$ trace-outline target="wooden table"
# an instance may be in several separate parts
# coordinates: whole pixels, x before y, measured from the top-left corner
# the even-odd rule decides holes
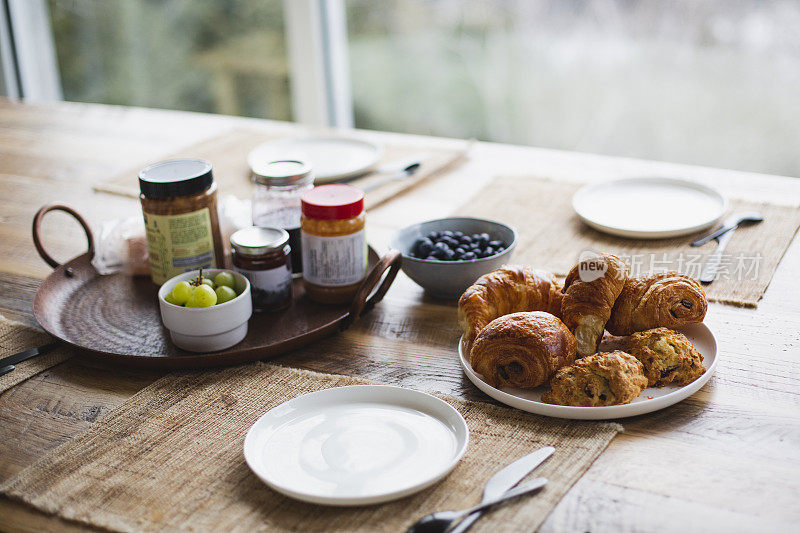
[[[660,412],[624,420],[624,430],[548,517],[543,531],[710,530],[795,530],[800,522],[800,391],[800,288],[800,243],[795,238],[757,310],[712,305],[705,322],[717,333],[721,359],[717,372],[703,389],[682,403]],[[0,293],[0,313],[33,324],[31,302],[39,281],[51,271],[33,249],[29,230],[33,214],[44,202],[61,201],[77,207],[95,227],[103,220],[140,212],[137,200],[92,192],[91,184],[238,126],[262,128],[272,133],[298,134],[302,127],[286,123],[166,111],[66,103],[29,105],[0,100]],[[471,399],[486,399],[461,373],[454,347],[459,336],[454,305],[431,299],[402,274],[381,304],[370,315],[347,332],[279,359],[281,363],[320,371],[349,374],[426,391],[437,391]],[[431,181],[369,213],[370,240],[382,248],[394,229],[421,220],[448,214],[495,175],[526,174],[587,182],[620,175],[679,175],[711,183],[732,195],[778,202],[796,202],[800,197],[800,180],[738,172],[478,142],[468,162],[450,174]],[[100,417],[160,376],[152,372],[96,368],[75,358],[14,387],[0,396],[0,480],[12,476],[50,449],[90,428]],[[0,498],[0,529],[35,531],[77,528],[10,501]],[[46,221],[48,247],[61,260],[83,252],[84,239],[76,223],[52,213]],[[411,136],[373,132],[368,135],[378,140],[410,140]],[[453,140],[413,137],[433,146],[451,146]],[[222,193],[230,177],[218,176]]]

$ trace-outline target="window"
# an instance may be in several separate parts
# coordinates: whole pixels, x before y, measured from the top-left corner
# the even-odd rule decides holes
[[[202,1],[186,0],[47,0],[64,98],[73,101],[109,103],[262,117],[287,120],[291,118],[288,73],[281,0]]]
[[[796,147],[800,125],[800,3],[777,0],[568,0],[399,0],[377,3],[366,0],[346,0],[355,123],[358,127],[479,139],[800,176],[800,153]]]
[[[800,3],[790,0],[389,0],[217,0],[202,2],[190,0],[0,0],[11,7],[41,4],[49,17],[64,99],[170,108],[302,121],[313,123],[486,140],[800,176],[800,154],[794,145],[800,136],[800,25]]]

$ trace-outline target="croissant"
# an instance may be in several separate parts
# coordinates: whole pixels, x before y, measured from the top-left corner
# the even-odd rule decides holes
[[[506,265],[481,277],[463,293],[459,300],[458,309],[458,321],[464,333],[466,351],[469,355],[474,340],[482,329],[494,319],[510,313],[526,311],[545,311],[560,317],[562,295],[559,286],[552,273],[521,266]]]
[[[565,280],[563,291],[564,295],[561,311],[561,315],[565,324],[574,334],[577,341],[577,357],[585,357],[597,352],[606,323],[611,315],[612,309],[627,279],[627,265],[619,258],[611,254],[604,254],[580,262],[571,269]]]
[[[558,318],[549,313],[537,311],[512,313],[498,318],[489,323],[476,338],[471,353],[471,366],[477,372],[483,375],[485,381],[494,387],[507,386],[522,388],[534,388],[548,381],[557,370],[573,362],[576,354],[576,342],[574,336]]]
[[[614,335],[626,335],[659,327],[675,328],[692,323],[702,322],[707,311],[708,303],[703,289],[698,282],[683,274],[669,272],[627,280],[612,310],[610,319],[606,325],[607,330]]]

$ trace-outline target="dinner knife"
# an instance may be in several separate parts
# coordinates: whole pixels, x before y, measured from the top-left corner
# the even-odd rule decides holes
[[[704,283],[708,284],[713,282],[719,270],[723,253],[728,243],[734,234],[735,228],[734,228],[717,237],[718,245],[714,251],[709,257],[703,267],[699,280]]]
[[[484,487],[481,503],[487,502],[500,496],[512,488],[537,467],[553,454],[555,450],[553,447],[548,446],[539,449],[515,461],[502,469],[492,476]],[[466,517],[448,533],[462,533],[468,530],[481,515],[482,511],[478,511]]]
[[[47,353],[58,346],[59,342],[54,342],[42,346],[29,349],[17,353],[0,359],[0,371],[6,371],[2,373],[10,372],[13,368],[9,369],[6,367],[15,365],[30,358]]]

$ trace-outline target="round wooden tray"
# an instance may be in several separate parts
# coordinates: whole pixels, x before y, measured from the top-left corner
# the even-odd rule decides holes
[[[94,253],[94,240],[88,224],[75,210],[64,205],[53,204],[42,207],[33,220],[33,240],[39,254],[54,270],[38,289],[34,299],[34,315],[43,328],[50,334],[93,358],[107,362],[141,367],[183,369],[237,364],[272,357],[304,346],[347,328],[382,299],[400,269],[401,254],[394,251],[380,258],[373,249],[369,249],[369,271],[351,305],[322,305],[306,299],[301,280],[294,280],[294,301],[287,310],[275,313],[254,313],[249,322],[248,334],[242,342],[226,350],[202,354],[188,352],[174,346],[161,322],[157,296],[158,287],[148,278],[119,274],[99,275],[91,264]],[[41,243],[39,228],[44,215],[53,210],[64,211],[76,218],[86,232],[89,248],[87,252],[61,265],[46,252]]]

